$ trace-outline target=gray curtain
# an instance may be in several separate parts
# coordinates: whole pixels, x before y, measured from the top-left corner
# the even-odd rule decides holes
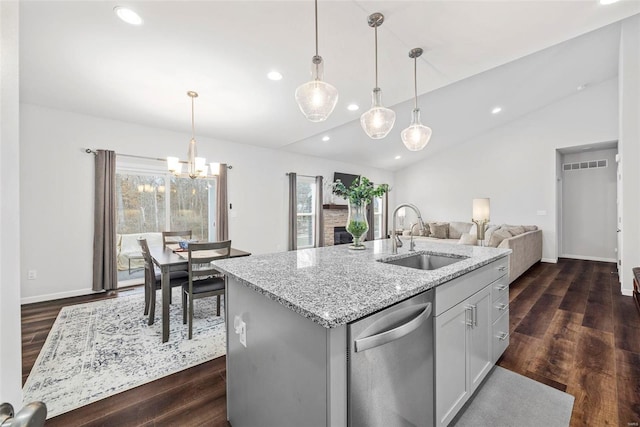
[[[224,241],[229,240],[228,215],[227,179],[227,164],[221,164],[217,184],[217,203],[218,205],[216,213],[216,241]]]
[[[289,181],[289,197],[288,220],[288,250],[297,250],[297,174],[292,172],[288,174]]]
[[[115,178],[116,152],[107,150],[97,150],[95,157],[95,187],[94,220],[93,269],[93,291],[112,290],[117,288],[116,209],[116,187]]]
[[[316,215],[315,230],[316,238],[315,247],[322,247],[325,245],[324,234],[323,204],[323,176],[315,176],[316,192],[317,192],[316,199],[316,203],[315,207]]]

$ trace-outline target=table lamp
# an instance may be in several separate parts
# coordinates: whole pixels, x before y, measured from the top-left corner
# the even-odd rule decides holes
[[[472,222],[476,224],[477,228],[477,237],[478,241],[484,241],[485,235],[485,225],[489,222],[490,218],[490,198],[478,198],[473,200]]]

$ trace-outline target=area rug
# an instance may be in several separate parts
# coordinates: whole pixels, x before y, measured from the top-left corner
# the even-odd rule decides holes
[[[482,385],[470,402],[468,402],[450,426],[465,427],[469,426],[516,427],[569,427],[574,400],[573,396],[500,367],[496,366]]]
[[[60,312],[23,388],[24,402],[43,401],[47,404],[49,418],[221,356],[226,352],[224,319],[216,315],[216,298],[205,298],[194,301],[194,324],[193,339],[188,341],[188,327],[182,323],[182,311],[180,289],[174,289],[170,311],[170,340],[162,344],[161,306],[156,308],[156,323],[151,326],[147,326],[147,317],[143,315],[144,307],[144,294],[140,294],[65,307]],[[161,296],[158,290],[157,301],[161,301]]]

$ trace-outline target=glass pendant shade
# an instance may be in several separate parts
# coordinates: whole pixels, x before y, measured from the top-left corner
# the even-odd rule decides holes
[[[401,132],[401,139],[408,150],[413,151],[420,151],[427,145],[432,134],[432,129],[421,124],[420,119],[420,108],[414,108],[412,115],[412,120],[410,126],[405,129]]]
[[[385,137],[390,132],[394,125],[396,116],[394,111],[381,105],[381,89],[376,87],[373,91],[372,96],[372,107],[367,111],[361,115],[361,125],[366,134],[373,139],[380,139]]]
[[[322,57],[315,55],[312,61],[312,80],[299,86],[295,92],[295,99],[303,115],[311,122],[320,122],[326,120],[329,115],[333,112],[338,100],[338,92],[336,88],[330,84],[322,81],[323,73],[323,66]]]

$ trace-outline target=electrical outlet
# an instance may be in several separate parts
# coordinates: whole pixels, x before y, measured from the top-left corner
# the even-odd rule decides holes
[[[37,270],[28,270],[28,280],[35,280],[37,277]]]

